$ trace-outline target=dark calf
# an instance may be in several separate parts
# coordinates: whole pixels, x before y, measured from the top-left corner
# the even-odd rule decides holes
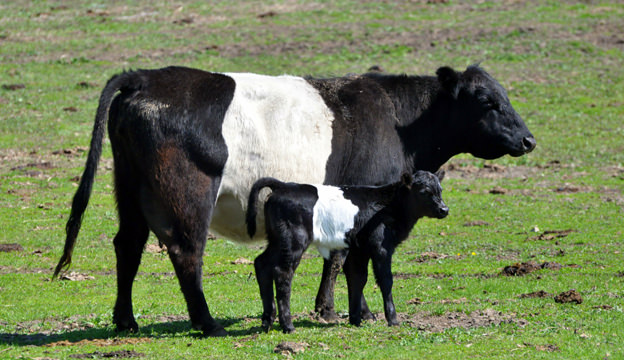
[[[362,291],[367,279],[368,260],[372,259],[375,277],[383,295],[385,315],[389,325],[398,325],[391,292],[392,288],[391,258],[397,245],[406,239],[417,220],[424,216],[443,219],[449,212],[441,197],[441,187],[437,176],[427,171],[417,171],[414,176],[404,173],[400,182],[378,187],[364,186],[333,186],[287,183],[271,178],[262,178],[254,184],[250,194],[246,220],[249,235],[253,236],[256,231],[256,204],[260,190],[268,186],[272,191],[264,206],[265,224],[269,243],[267,249],[255,259],[255,269],[263,305],[262,326],[265,331],[269,330],[276,316],[273,289],[274,281],[279,311],[279,321],[284,332],[294,331],[290,313],[290,299],[292,278],[304,251],[312,244],[316,245],[322,256],[327,260],[331,250],[350,248],[344,267],[349,291],[349,317],[352,324],[357,325],[361,324]]]

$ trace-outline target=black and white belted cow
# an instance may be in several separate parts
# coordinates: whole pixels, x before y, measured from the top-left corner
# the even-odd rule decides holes
[[[151,230],[167,248],[187,304],[192,324],[209,336],[225,335],[225,330],[209,313],[202,287],[202,259],[208,230],[232,240],[246,242],[245,212],[250,188],[258,178],[269,176],[292,182],[350,185],[359,184],[376,185],[398,181],[402,173],[418,170],[435,171],[452,156],[467,152],[479,158],[492,159],[505,155],[520,156],[534,149],[536,141],[510,103],[504,88],[480,66],[471,66],[461,73],[446,66],[439,68],[436,76],[389,75],[377,72],[354,76],[320,79],[291,76],[268,76],[246,73],[213,73],[181,67],[124,72],[111,78],[101,94],[85,169],[72,204],[64,252],[55,270],[55,276],[69,265],[83,214],[89,199],[100,155],[107,120],[114,161],[114,180],[120,228],[114,239],[117,262],[118,292],[112,320],[119,330],[138,330],[131,303],[132,285],[148,235]],[[333,286],[345,254],[335,254],[325,263],[316,308],[325,317],[333,316]],[[264,229],[258,228],[256,239],[264,238]],[[264,224],[260,213],[258,224]]]

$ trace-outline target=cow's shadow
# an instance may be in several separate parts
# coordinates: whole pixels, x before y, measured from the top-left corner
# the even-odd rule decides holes
[[[180,320],[149,324],[141,327],[137,333],[117,332],[111,327],[99,327],[87,329],[83,329],[51,334],[47,333],[33,333],[29,334],[13,333],[0,333],[0,343],[15,346],[38,346],[59,343],[63,345],[69,345],[83,341],[103,341],[113,339],[152,338],[167,338],[179,336],[190,336],[198,338],[203,338],[201,331],[192,330],[189,320]],[[229,337],[244,337],[264,333],[260,325],[261,321],[259,316],[250,321],[248,316],[241,318],[226,318],[216,320],[226,328]],[[326,328],[336,326],[339,323],[321,323],[306,319],[292,321],[296,328]],[[228,329],[232,326],[241,322],[248,322],[252,326],[246,329]],[[276,322],[273,326],[271,331],[281,331],[281,327]]]

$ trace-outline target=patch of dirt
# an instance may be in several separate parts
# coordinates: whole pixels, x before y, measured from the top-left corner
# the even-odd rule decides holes
[[[568,230],[547,230],[536,236],[529,237],[526,239],[530,241],[537,240],[552,240],[558,238],[562,238],[567,236],[571,233],[575,232],[577,230],[570,229],[566,229]]]
[[[562,269],[563,265],[553,262],[546,262],[539,264],[533,261],[528,261],[530,262],[518,263],[511,265],[505,267],[500,274],[504,276],[523,276],[538,270],[545,269],[557,270]]]
[[[476,221],[471,221],[463,224],[463,226],[467,227],[480,226],[490,226],[490,223],[487,222],[482,220],[474,220]]]
[[[513,323],[519,326],[523,326],[528,323],[526,320],[519,318],[514,314],[506,314],[489,308],[479,311],[474,311],[469,314],[461,312],[452,312],[441,315],[433,315],[421,313],[411,315],[403,314],[399,314],[400,321],[421,331],[440,332],[453,328],[462,328],[467,329]]]
[[[573,303],[580,304],[584,301],[583,300],[579,292],[578,292],[574,289],[573,289],[561,293],[554,297],[555,302],[560,303]]]
[[[79,272],[69,272],[71,273],[60,274],[62,275],[58,278],[61,280],[72,281],[77,281],[94,280],[95,278],[96,277],[90,275],[78,273]]]
[[[442,167],[446,172],[446,177],[455,179],[462,178],[479,178],[490,179],[513,178],[528,178],[533,176],[542,169],[536,167],[520,166],[507,167],[497,164],[485,164],[481,167],[456,161],[450,161]],[[490,191],[497,191],[506,192],[506,189],[501,189],[495,188]]]
[[[231,264],[238,265],[246,265],[253,264],[253,261],[249,260],[245,258],[241,257],[242,258],[238,258],[232,261],[231,260]]]
[[[141,357],[146,356],[142,353],[139,353],[133,350],[116,350],[118,351],[106,352],[98,352],[98,351],[91,353],[79,354],[75,354],[69,355],[70,358],[81,359],[92,359],[97,357],[106,358],[126,358]]]
[[[148,243],[150,244],[146,244],[145,249],[146,252],[151,253],[167,253],[167,249],[165,245],[163,244],[156,244]]]
[[[418,263],[426,262],[432,260],[444,259],[450,256],[447,256],[449,255],[433,252],[423,252],[423,253],[416,257],[413,261],[420,262]]]
[[[275,353],[279,353],[283,355],[288,356],[304,352],[309,346],[309,344],[305,342],[295,342],[283,341],[276,346],[273,351]]]
[[[20,252],[24,250],[22,246],[20,244],[14,243],[2,243],[4,244],[0,244],[0,252],[14,252],[12,251]]]
[[[21,89],[25,89],[26,86],[24,84],[20,83],[18,84],[4,84],[2,85],[2,89],[10,91],[20,90]]]
[[[540,290],[538,291],[520,295],[519,298],[544,298],[549,297],[552,295],[542,290]]]
[[[535,345],[528,343],[524,342],[521,346],[520,344],[519,347],[532,347],[536,349],[538,351],[555,352],[560,350],[558,346],[553,344]]]
[[[153,340],[145,337],[141,338],[136,338],[132,337],[130,338],[123,338],[101,339],[84,339],[79,341],[73,342],[68,340],[64,340],[51,343],[45,345],[46,347],[69,346],[81,346],[92,345],[100,347],[126,345],[130,344],[131,345],[150,342]]]

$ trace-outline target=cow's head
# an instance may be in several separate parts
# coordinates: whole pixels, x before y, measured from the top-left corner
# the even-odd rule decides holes
[[[503,87],[485,71],[477,65],[468,67],[462,74],[448,67],[442,67],[437,70],[437,75],[444,91],[450,95],[457,106],[452,106],[451,125],[460,134],[459,138],[462,146],[462,152],[468,152],[477,157],[487,159],[493,159],[508,154],[515,157],[531,152],[536,147],[536,141],[519,115],[512,106]]]
[[[435,174],[427,171],[416,171],[412,176],[408,173],[403,174],[401,179],[402,185],[406,190],[407,194],[403,194],[400,201],[404,201],[408,212],[419,217],[423,216],[441,219],[448,215],[449,209],[444,202],[442,198],[442,189],[440,182],[444,175],[444,171],[440,171]]]

